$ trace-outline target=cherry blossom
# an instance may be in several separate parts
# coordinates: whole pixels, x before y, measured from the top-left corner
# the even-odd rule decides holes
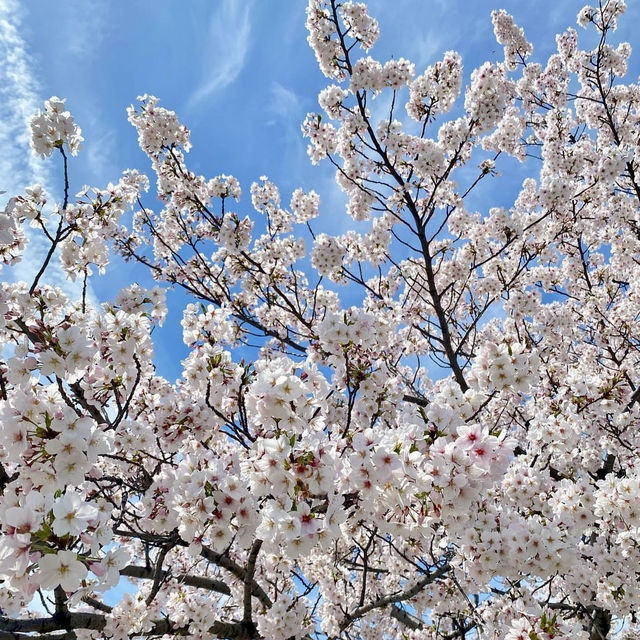
[[[59,585],[66,591],[70,592],[76,590],[81,582],[87,575],[87,569],[85,565],[79,561],[75,552],[62,550],[57,553],[51,553],[44,556],[38,561],[39,570],[38,577],[41,587],[45,589],[53,589]]]
[[[75,123],[73,118],[65,108],[65,100],[56,97],[52,97],[44,103],[44,111],[32,117],[30,124],[31,128],[31,141],[33,150],[36,154],[46,157],[50,156],[54,148],[62,149],[65,144],[73,156],[77,155],[82,145],[83,139],[81,135],[81,130]]]
[[[523,28],[503,9],[491,15],[498,53],[475,69],[465,69],[460,54],[449,50],[421,69],[398,51],[385,60],[375,46],[382,27],[364,3],[309,0],[306,23],[308,42],[328,83],[302,124],[311,163],[330,165],[345,199],[344,219],[337,222],[321,189],[282,191],[265,175],[246,186],[230,175],[202,176],[189,168],[190,130],[157,96],[144,95],[126,111],[156,180],[131,169],[101,188],[75,184],[74,167],[83,137],[64,101],[53,96],[30,122],[33,153],[60,162],[66,179],[57,204],[37,183],[13,195],[0,216],[0,254],[7,276],[0,288],[0,632],[18,637],[96,637],[347,638],[545,640],[553,638],[626,639],[638,636],[640,556],[640,393],[638,344],[640,225],[637,85],[625,82],[632,47],[614,38],[626,4],[611,0],[581,9],[577,25],[558,35],[548,60],[537,60]],[[176,289],[188,297],[180,319],[184,354],[176,381],[163,378],[153,350]],[[96,302],[85,293],[95,273],[111,273],[115,256],[149,272],[154,285],[126,284],[108,300]],[[34,233],[49,247],[30,283],[12,276]],[[55,260],[84,293],[69,298],[50,276]]]
[[[79,495],[75,493],[67,493],[57,499],[53,506],[54,521],[52,528],[54,533],[59,536],[63,536],[68,534],[74,536],[78,535],[87,529],[88,523],[96,518],[98,514],[97,508],[92,505],[82,501]]]

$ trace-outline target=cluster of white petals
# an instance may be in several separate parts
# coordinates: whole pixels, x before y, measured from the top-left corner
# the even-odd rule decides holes
[[[330,276],[341,268],[345,252],[338,239],[330,237],[326,234],[320,234],[315,240],[313,249],[311,255],[312,264],[320,275]]]
[[[420,121],[426,116],[432,118],[449,111],[453,105],[459,94],[462,86],[462,61],[460,55],[454,51],[447,51],[442,60],[429,67],[410,84],[410,99],[406,106],[408,114],[416,120]]]
[[[508,70],[515,70],[518,64],[525,64],[525,60],[530,56],[533,51],[532,45],[526,40],[523,29],[517,26],[514,22],[513,17],[504,10],[492,11],[491,16],[494,28],[494,34],[498,43],[504,45],[505,64]]]
[[[502,390],[508,388],[518,391],[525,392],[529,390],[530,386],[536,382],[539,374],[540,360],[537,353],[528,353],[521,344],[500,344],[486,343],[479,348],[477,356],[473,363],[472,370],[477,380],[478,386],[482,389],[493,389]]]
[[[487,131],[498,123],[505,109],[509,95],[509,84],[506,78],[504,70],[488,62],[472,72],[471,85],[465,96],[465,108],[481,133]]]
[[[464,75],[461,57],[451,50],[422,70],[401,56],[377,60],[372,52],[380,27],[364,3],[310,0],[307,11],[308,40],[329,85],[319,93],[321,113],[309,113],[302,124],[311,162],[331,164],[345,204],[326,213],[316,190],[297,188],[286,194],[264,175],[245,188],[232,175],[202,176],[189,168],[190,130],[155,97],[146,95],[127,113],[155,175],[154,198],[146,174],[130,169],[104,187],[75,186],[73,160],[83,138],[61,99],[51,98],[31,122],[33,151],[46,158],[58,147],[65,174],[62,203],[53,203],[39,184],[12,195],[0,215],[0,259],[7,272],[0,295],[0,637],[94,640],[163,637],[300,640],[317,637],[405,640],[480,638],[495,640],[631,640],[640,634],[640,342],[640,164],[637,84],[624,84],[632,47],[610,41],[626,4],[613,0],[582,8],[577,23],[594,31],[587,50],[573,28],[556,37],[556,51],[538,63],[523,31],[505,10],[492,13],[495,36],[505,55]],[[89,293],[94,273],[112,274],[114,255],[149,271],[98,305]],[[49,246],[28,283],[11,269],[25,254],[30,233]],[[54,260],[82,292],[72,300],[50,275]],[[182,346],[168,343],[175,311],[182,301]],[[180,358],[178,379],[166,380],[159,368],[166,358]],[[516,183],[497,184],[517,165]]]
[[[49,157],[55,148],[62,148],[65,144],[71,154],[75,156],[81,148],[84,139],[81,135],[81,130],[76,124],[69,111],[65,107],[66,100],[58,98],[54,96],[44,102],[44,110],[33,116],[30,121],[31,133],[31,145],[34,152],[43,157]]]

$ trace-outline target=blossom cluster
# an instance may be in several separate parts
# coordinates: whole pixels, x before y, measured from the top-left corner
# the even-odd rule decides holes
[[[512,344],[504,343],[496,344],[488,342],[479,349],[472,368],[480,388],[501,390],[510,388],[517,392],[527,392],[532,384],[536,382],[540,365],[540,358],[536,352],[528,352],[523,344]]]
[[[13,195],[0,217],[0,256],[10,266],[23,256],[29,224],[50,248],[29,283],[10,272],[0,288],[0,633],[70,632],[82,640],[157,636],[305,638],[317,632],[336,637],[436,640],[473,635],[502,640],[629,638],[638,636],[640,556],[640,416],[638,323],[640,233],[637,131],[638,86],[621,82],[629,67],[630,45],[609,41],[626,5],[614,0],[581,10],[577,23],[597,30],[594,48],[584,51],[573,28],[560,35],[547,63],[536,62],[524,32],[504,10],[492,13],[495,37],[505,57],[472,70],[466,92],[461,56],[451,51],[422,70],[401,56],[379,61],[372,52],[381,28],[363,3],[310,0],[307,11],[308,41],[329,84],[318,96],[323,114],[308,114],[302,126],[312,163],[330,161],[345,197],[344,214],[359,226],[332,236],[322,224],[319,192],[296,188],[289,198],[265,175],[244,190],[233,175],[203,176],[189,169],[190,130],[148,94],[127,112],[155,174],[156,204],[147,204],[150,180],[134,169],[102,188],[85,186],[56,205],[38,184]],[[71,185],[81,135],[63,100],[51,98],[31,123],[33,151],[47,158],[58,147]],[[182,313],[182,357],[177,381],[163,379],[153,353],[157,331],[178,299],[173,289],[190,297]],[[149,270],[154,285],[128,284],[99,305],[89,294],[93,272],[110,272],[114,253]],[[497,203],[474,196],[511,167],[505,155],[517,157],[520,188],[503,190]],[[51,260],[59,260],[68,280],[80,279],[82,293],[73,300],[50,280]],[[50,609],[33,621],[34,601]],[[371,106],[386,99],[383,115]]]
[[[427,115],[432,118],[449,111],[453,105],[459,94],[462,86],[462,61],[460,55],[454,51],[447,51],[442,60],[429,67],[417,78],[410,83],[410,98],[406,105],[407,113],[416,120],[420,121]]]
[[[69,111],[65,109],[65,101],[54,96],[45,102],[43,111],[32,117],[30,122],[31,132],[31,144],[34,152],[43,157],[49,157],[55,148],[62,148],[64,144],[74,157],[80,150],[84,139],[81,135],[81,130],[75,122]]]
[[[158,99],[154,96],[145,95],[137,97],[140,103],[140,111],[131,105],[127,110],[129,122],[138,130],[138,141],[140,148],[152,157],[157,158],[163,150],[167,149],[174,145],[178,145],[188,151],[190,144],[190,135],[188,130],[178,122],[175,112],[166,109],[158,106]]]

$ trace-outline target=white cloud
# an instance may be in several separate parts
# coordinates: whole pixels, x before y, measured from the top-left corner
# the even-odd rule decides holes
[[[52,185],[50,169],[55,159],[42,161],[31,153],[30,146],[29,118],[42,107],[39,85],[30,63],[32,58],[20,33],[22,17],[20,5],[16,0],[0,0],[0,145],[2,149],[0,156],[0,190],[4,190],[3,203],[13,196],[23,193],[25,187],[37,183],[41,184],[48,193],[50,203],[59,199],[59,193]],[[31,281],[43,262],[50,243],[40,234],[27,228],[29,243],[20,263],[1,274],[5,279]],[[69,297],[78,298],[81,294],[82,284],[69,282],[55,257],[47,271],[45,281],[62,289]]]
[[[445,50],[453,48],[452,38],[445,39],[436,34],[432,29],[425,34],[418,36],[411,41],[413,46],[411,47],[412,51],[409,52],[410,58],[416,65],[416,75],[420,75],[426,67],[441,59]]]
[[[24,40],[19,36],[20,19],[18,2],[14,0],[0,0],[0,141],[3,151],[0,155],[0,188],[7,191],[9,197],[15,189],[21,190],[30,183],[36,182],[47,183],[50,173],[44,163],[30,153],[28,121],[30,116],[36,112],[40,105],[37,82],[31,70]]]
[[[192,108],[214,93],[228,86],[236,80],[243,68],[249,47],[249,40],[251,28],[249,15],[252,3],[240,0],[222,0],[210,16],[209,29],[203,57],[203,77],[199,85],[189,98],[188,107]]]
[[[109,181],[117,182],[118,175],[115,160],[118,156],[118,151],[116,134],[114,130],[106,128],[101,122],[99,118],[94,116],[91,122],[87,123],[95,133],[84,143],[83,148],[84,161],[91,172],[92,179],[91,184],[97,184],[102,187]]]
[[[63,21],[65,36],[63,40],[68,52],[76,56],[90,57],[94,56],[104,39],[105,35],[112,27],[108,19],[108,3],[93,0],[67,0],[59,5],[59,9],[63,14]]]
[[[272,120],[268,121],[268,124],[275,124],[275,121],[280,119],[289,122],[295,117],[299,110],[300,101],[296,93],[291,89],[285,87],[275,80],[271,85],[270,90],[270,99],[267,108],[268,112],[276,117]]]

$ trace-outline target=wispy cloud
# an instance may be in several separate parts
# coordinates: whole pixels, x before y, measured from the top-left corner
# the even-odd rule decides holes
[[[203,57],[203,76],[199,85],[189,98],[188,108],[192,108],[214,93],[228,86],[235,81],[243,69],[249,48],[249,42],[251,27],[249,16],[252,3],[245,0],[222,0],[213,11],[210,17],[208,35]]]
[[[30,153],[28,119],[37,111],[40,102],[38,98],[38,84],[31,70],[25,43],[19,32],[21,22],[18,2],[14,0],[0,0],[0,141],[3,151],[0,155],[0,188],[8,192],[7,197],[14,190],[21,190],[27,185],[34,182],[47,183],[49,178],[49,173],[44,163]]]
[[[20,33],[22,16],[20,4],[15,0],[0,0],[0,144],[3,151],[0,155],[0,189],[8,192],[1,197],[6,201],[11,197],[23,193],[25,187],[37,183],[41,184],[49,194],[50,200],[59,199],[52,183],[49,168],[51,161],[43,162],[31,153],[28,120],[42,105],[38,82],[30,63],[32,58]],[[29,243],[21,261],[7,273],[2,274],[12,280],[31,281],[42,263],[49,245],[42,235],[28,229]],[[66,294],[77,299],[81,293],[81,284],[75,284],[68,281],[58,262],[54,260],[47,272],[46,281],[63,289]]]
[[[411,59],[416,65],[416,74],[419,75],[428,66],[441,59],[444,52],[447,48],[450,49],[455,46],[450,37],[446,39],[438,35],[434,30],[430,30],[425,34],[417,37],[411,41],[412,45],[411,49],[408,53]]]
[[[269,93],[269,101],[267,107],[267,112],[273,117],[266,124],[276,124],[277,121],[282,120],[289,122],[298,114],[300,107],[300,100],[296,93],[291,89],[284,86],[275,80],[271,85]]]
[[[107,180],[117,181],[117,172],[115,159],[118,158],[117,136],[114,130],[104,126],[99,117],[94,116],[90,122],[86,123],[95,132],[83,145],[83,153],[86,164],[91,173],[92,179],[91,184],[105,185]]]
[[[60,4],[59,9],[64,14],[65,35],[64,42],[67,49],[71,54],[90,58],[95,55],[108,32],[112,27],[108,19],[108,4],[95,0],[69,0]]]

